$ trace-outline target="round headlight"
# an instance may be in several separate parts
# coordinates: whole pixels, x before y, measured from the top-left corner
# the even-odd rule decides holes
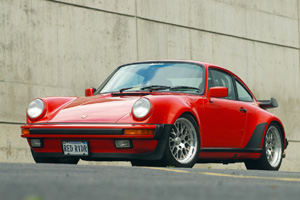
[[[33,100],[28,106],[27,109],[27,113],[29,117],[33,119],[37,118],[43,113],[45,105],[43,101],[44,100],[38,99]]]
[[[135,102],[135,103],[133,107],[133,115],[137,118],[144,118],[149,113],[151,106],[151,104],[149,100],[145,98],[142,98]]]

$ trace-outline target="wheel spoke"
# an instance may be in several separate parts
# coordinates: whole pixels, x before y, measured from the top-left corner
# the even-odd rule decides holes
[[[172,137],[176,137],[177,134],[176,133],[174,129],[172,129],[171,134]]]
[[[169,137],[169,145],[170,151],[172,155],[179,163],[183,163],[184,164],[189,162],[194,158],[195,158],[196,151],[192,150],[196,148],[198,144],[197,143],[197,131],[196,131],[194,126],[193,125],[188,119],[184,118],[179,118],[174,124]]]
[[[282,145],[280,133],[278,129],[274,126],[271,126],[267,131],[265,138],[265,145],[266,157],[269,163],[272,167],[276,167],[279,165],[282,158]]]

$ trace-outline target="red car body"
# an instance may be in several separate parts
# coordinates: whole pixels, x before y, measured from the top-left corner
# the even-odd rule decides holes
[[[188,63],[202,66],[205,73],[205,84],[203,93],[199,94],[183,92],[149,90],[145,91],[125,91],[95,94],[93,89],[86,89],[86,97],[53,97],[41,98],[45,105],[41,115],[33,120],[27,114],[27,124],[22,126],[22,137],[27,139],[35,158],[61,158],[66,156],[63,152],[62,141],[87,141],[88,147],[88,155],[74,156],[79,159],[106,161],[116,160],[137,161],[153,161],[162,159],[168,144],[168,135],[173,125],[180,116],[187,114],[193,117],[199,127],[199,151],[196,162],[215,162],[226,163],[260,159],[264,150],[264,140],[267,129],[271,123],[279,127],[282,140],[282,154],[287,145],[286,135],[282,123],[279,118],[264,109],[274,106],[271,101],[257,101],[243,81],[230,71],[215,65],[193,61],[148,61],[133,64],[172,62],[177,63]],[[240,83],[249,93],[254,98],[251,102],[218,98],[226,96],[228,92],[225,87],[209,87],[209,70],[215,70],[224,72]],[[152,103],[149,113],[144,118],[136,118],[132,112],[135,102],[142,98],[146,98]],[[130,141],[130,148],[116,148],[116,140],[123,140]],[[30,139],[39,139],[41,143],[40,147],[33,147]]]

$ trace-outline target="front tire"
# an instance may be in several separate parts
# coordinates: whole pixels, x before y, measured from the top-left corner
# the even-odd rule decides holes
[[[158,160],[149,161],[143,160],[139,160],[131,161],[132,166],[144,166],[167,167],[176,167],[191,168],[194,166],[198,159],[200,148],[200,137],[198,125],[192,116],[188,114],[184,114],[178,118],[174,124],[170,132],[165,134],[169,134],[165,152],[162,159]]]
[[[260,159],[256,160],[249,160],[245,162],[245,165],[248,170],[272,170],[276,171],[280,168],[282,160],[283,148],[283,135],[280,128],[277,124],[273,123],[272,122],[269,126],[265,135],[263,146],[263,151],[261,156]]]
[[[164,166],[179,167],[192,168],[198,159],[200,148],[200,137],[198,125],[192,116],[187,114],[184,114],[178,118],[174,124],[173,128],[172,128],[168,138],[168,142],[163,159],[162,158],[161,164]]]

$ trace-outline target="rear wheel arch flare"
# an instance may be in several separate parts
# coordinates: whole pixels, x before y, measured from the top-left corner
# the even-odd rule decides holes
[[[263,151],[259,159],[255,160],[246,160],[245,163],[247,169],[254,170],[276,170],[276,171],[280,168],[282,161],[282,157],[284,149],[284,134],[283,130],[284,130],[280,122],[281,121],[274,120],[269,122],[268,124],[265,122],[267,125],[265,130],[266,130],[263,137],[262,149]]]

